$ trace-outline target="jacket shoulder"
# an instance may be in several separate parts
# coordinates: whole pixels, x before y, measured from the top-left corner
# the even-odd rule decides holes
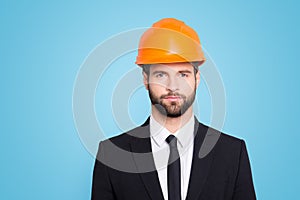
[[[217,134],[219,134],[224,140],[232,142],[239,142],[243,141],[243,139],[233,136],[224,132],[218,130],[214,128],[204,124],[200,122],[198,122],[199,124],[199,128],[207,131],[208,133],[216,135]]]
[[[224,152],[239,152],[243,145],[244,147],[245,145],[245,144],[244,140],[233,136],[208,126],[201,123],[199,123],[200,132],[204,132],[205,133],[204,136],[205,134],[203,141],[204,140],[202,145],[205,147],[208,146],[212,146],[217,149]],[[209,148],[207,149],[212,149],[210,148]]]
[[[240,138],[230,135],[226,133],[222,132],[221,135],[221,142],[228,144],[235,145],[239,145],[244,142],[244,140]]]
[[[149,138],[150,134],[149,127],[147,126],[139,126],[127,131],[122,133],[118,135],[107,139],[100,142],[100,144],[104,145],[108,143],[112,143],[125,150],[130,150],[130,145],[131,141],[136,139],[139,138]]]

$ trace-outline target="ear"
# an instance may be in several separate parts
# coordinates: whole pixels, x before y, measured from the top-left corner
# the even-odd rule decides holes
[[[200,70],[198,70],[196,74],[196,87],[197,89],[200,82]]]
[[[148,84],[149,86],[148,80],[148,76],[145,72],[141,72],[143,73],[143,82],[146,90],[148,90]]]

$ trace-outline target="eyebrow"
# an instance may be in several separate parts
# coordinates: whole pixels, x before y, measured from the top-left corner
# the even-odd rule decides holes
[[[159,74],[157,73],[167,74],[167,72],[159,70],[160,71],[156,71],[152,72],[152,75]],[[180,73],[186,73],[190,74],[193,72],[189,70],[181,70],[177,72]]]
[[[152,72],[152,76],[153,75],[160,73],[167,74],[167,72],[163,71],[156,71]]]
[[[188,70],[180,70],[179,73],[190,73],[191,75],[192,71]]]

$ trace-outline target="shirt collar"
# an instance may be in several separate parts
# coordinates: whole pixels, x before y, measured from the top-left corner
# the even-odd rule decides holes
[[[169,131],[155,120],[153,116],[151,114],[150,119],[150,130],[151,136],[157,145],[159,146],[163,145],[166,141],[165,140],[170,134],[174,134],[179,142],[179,145],[180,143],[181,147],[185,147],[189,145],[193,140],[194,134],[194,126],[195,120],[193,116],[188,120],[186,124],[177,131],[174,133],[172,133]]]

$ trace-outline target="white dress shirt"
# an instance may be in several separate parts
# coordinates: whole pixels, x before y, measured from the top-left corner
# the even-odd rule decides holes
[[[171,134],[177,137],[177,145],[180,157],[181,175],[181,194],[182,200],[186,198],[190,176],[191,166],[193,156],[194,128],[194,122],[195,124],[194,116],[191,117],[187,123],[176,132],[172,133],[169,131],[156,121],[152,115],[150,117],[150,124],[151,144],[154,160],[155,165],[157,170],[160,184],[163,194],[165,200],[168,200],[167,170],[169,154],[170,150],[169,149],[169,144],[164,140]]]

